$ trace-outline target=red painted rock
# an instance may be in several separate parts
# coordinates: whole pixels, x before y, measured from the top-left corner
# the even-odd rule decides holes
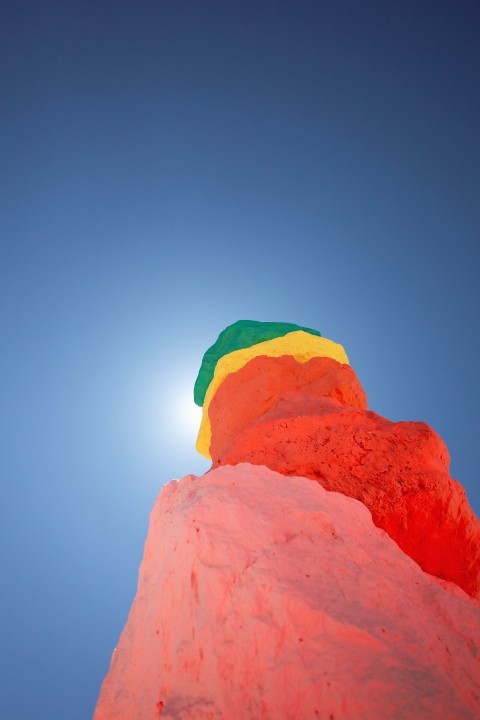
[[[329,357],[315,357],[305,363],[297,362],[293,356],[272,357],[258,356],[249,362],[237,372],[229,375],[219,387],[210,404],[209,415],[212,430],[211,457],[221,457],[224,447],[231,443],[231,438],[274,407],[282,393],[301,390],[312,398],[327,396],[335,398],[343,405],[366,409],[367,405],[366,395],[352,368],[348,365],[344,365]]]
[[[191,476],[165,485],[152,512],[137,594],[102,689],[94,720],[294,720],[316,718],[340,720],[478,718],[480,714],[480,667],[477,656],[480,643],[480,605],[454,585],[425,574],[373,521],[365,505],[302,477],[284,477],[264,467],[245,464],[216,469],[199,478]],[[364,423],[356,432],[359,462],[368,450],[370,437]],[[389,439],[399,432],[405,442],[421,440],[423,434],[392,426]],[[422,444],[435,443],[426,431]],[[434,465],[443,461],[433,456]]]
[[[211,455],[215,467],[243,462],[266,466],[285,475],[299,475],[316,480],[326,489],[339,492],[359,500],[370,509],[375,524],[386,531],[399,546],[427,572],[456,583],[469,594],[477,597],[480,592],[480,523],[469,506],[464,490],[448,473],[449,456],[446,446],[435,432],[424,423],[410,422],[393,423],[371,412],[341,406],[339,402],[330,398],[316,398],[301,392],[281,395],[275,407],[222,445],[222,455]],[[221,417],[218,413],[212,425],[213,437],[220,427]]]

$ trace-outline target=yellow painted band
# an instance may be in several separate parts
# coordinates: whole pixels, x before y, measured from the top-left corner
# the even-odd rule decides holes
[[[348,358],[344,349],[341,345],[323,337],[313,335],[303,331],[294,331],[283,336],[259,343],[250,347],[234,351],[221,357],[216,365],[213,378],[208,387],[203,405],[202,418],[196,445],[197,451],[205,457],[210,460],[211,427],[208,410],[214,395],[221,384],[229,374],[236,372],[255,357],[260,356],[280,357],[286,355],[293,356],[299,363],[304,363],[314,357],[330,357],[343,364],[349,364]]]

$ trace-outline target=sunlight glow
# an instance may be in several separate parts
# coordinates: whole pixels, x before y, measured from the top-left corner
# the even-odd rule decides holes
[[[192,390],[189,386],[188,388],[177,388],[177,392],[175,392],[173,406],[175,410],[174,415],[175,421],[180,431],[196,437],[199,429],[202,415],[202,409],[194,403]]]

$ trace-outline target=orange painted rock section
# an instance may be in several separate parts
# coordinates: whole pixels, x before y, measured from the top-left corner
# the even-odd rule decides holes
[[[367,401],[365,393],[352,368],[329,357],[315,357],[304,363],[298,363],[294,357],[288,355],[279,357],[258,356],[249,362],[237,372],[228,375],[216,392],[210,404],[209,414],[212,431],[212,441],[210,447],[212,458],[221,458],[225,447],[229,446],[233,437],[273,408],[282,394],[300,390],[311,397],[333,397],[343,405],[366,409]]]
[[[480,716],[478,649],[480,645],[480,604],[455,586],[424,573],[383,531],[375,527],[365,506],[352,498],[330,491],[304,477],[286,477],[263,467],[243,464],[216,469],[201,477],[189,476],[164,487],[152,512],[137,594],[101,691],[94,720],[294,720],[315,718],[340,720],[468,718],[472,720]],[[443,462],[430,432],[393,426],[385,437],[373,425],[360,424],[354,434],[358,441],[356,455],[360,466],[369,448],[371,427],[386,449],[397,432],[412,449],[419,440],[429,451],[434,473]]]
[[[371,511],[374,523],[387,532],[398,545],[427,572],[456,583],[470,595],[480,596],[480,524],[469,505],[463,489],[448,473],[449,457],[447,448],[435,432],[424,423],[410,422],[393,423],[372,412],[342,406],[335,398],[314,398],[309,391],[289,392],[279,396],[274,408],[226,440],[222,426],[222,416],[220,412],[212,416],[213,438],[219,432],[221,443],[212,442],[212,449],[221,451],[212,455],[214,467],[245,462],[266,466],[285,475],[299,475],[316,480],[326,489],[342,493],[361,501]],[[231,423],[230,411],[225,404],[226,419]],[[233,397],[235,390],[232,381],[228,389]],[[238,373],[238,391],[242,385]]]

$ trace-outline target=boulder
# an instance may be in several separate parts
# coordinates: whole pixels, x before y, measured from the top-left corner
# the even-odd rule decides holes
[[[239,320],[226,328],[221,332],[216,341],[204,354],[200,369],[194,387],[194,400],[197,405],[203,406],[206,391],[213,377],[216,365],[219,359],[224,355],[237,350],[247,348],[259,343],[273,339],[295,331],[302,330],[313,335],[320,336],[321,332],[291,323],[279,322],[265,322],[250,320]]]
[[[152,512],[136,596],[101,691],[94,718],[98,720],[293,720],[312,718],[342,720],[463,718],[473,720],[480,716],[478,649],[480,645],[480,605],[456,586],[425,573],[387,534],[374,525],[366,505],[303,477],[287,477],[261,466],[243,463],[233,467],[221,467],[201,477],[188,476],[164,486]]]
[[[348,358],[342,346],[326,338],[318,337],[303,331],[297,331],[256,345],[252,347],[235,351],[223,356],[217,363],[213,378],[206,393],[202,413],[202,418],[196,446],[198,452],[210,459],[209,449],[211,438],[209,415],[209,405],[216,392],[228,375],[239,370],[251,360],[258,356],[277,357],[289,355],[302,364],[315,357],[330,357],[344,364],[348,364]]]
[[[425,422],[391,422],[373,412],[341,405],[338,399],[330,397],[317,398],[307,388],[297,392],[292,391],[279,396],[273,408],[227,439],[223,433],[221,412],[213,415],[213,438],[219,431],[222,443],[212,442],[213,456],[213,466],[232,465],[245,462],[266,466],[285,475],[300,475],[314,480],[327,490],[339,492],[361,501],[370,511],[375,525],[385,531],[426,572],[456,583],[469,594],[478,597],[480,593],[480,524],[469,504],[462,486],[449,476],[449,452],[441,439]]]
[[[315,357],[301,364],[292,356],[287,355],[279,357],[257,356],[235,373],[228,375],[218,389],[209,405],[209,414],[212,436],[210,450],[212,458],[221,458],[225,447],[229,446],[233,438],[253,422],[273,409],[281,396],[287,392],[299,391],[314,398],[332,397],[338,400],[341,405],[367,409],[367,401],[365,393],[352,368],[329,357]]]

